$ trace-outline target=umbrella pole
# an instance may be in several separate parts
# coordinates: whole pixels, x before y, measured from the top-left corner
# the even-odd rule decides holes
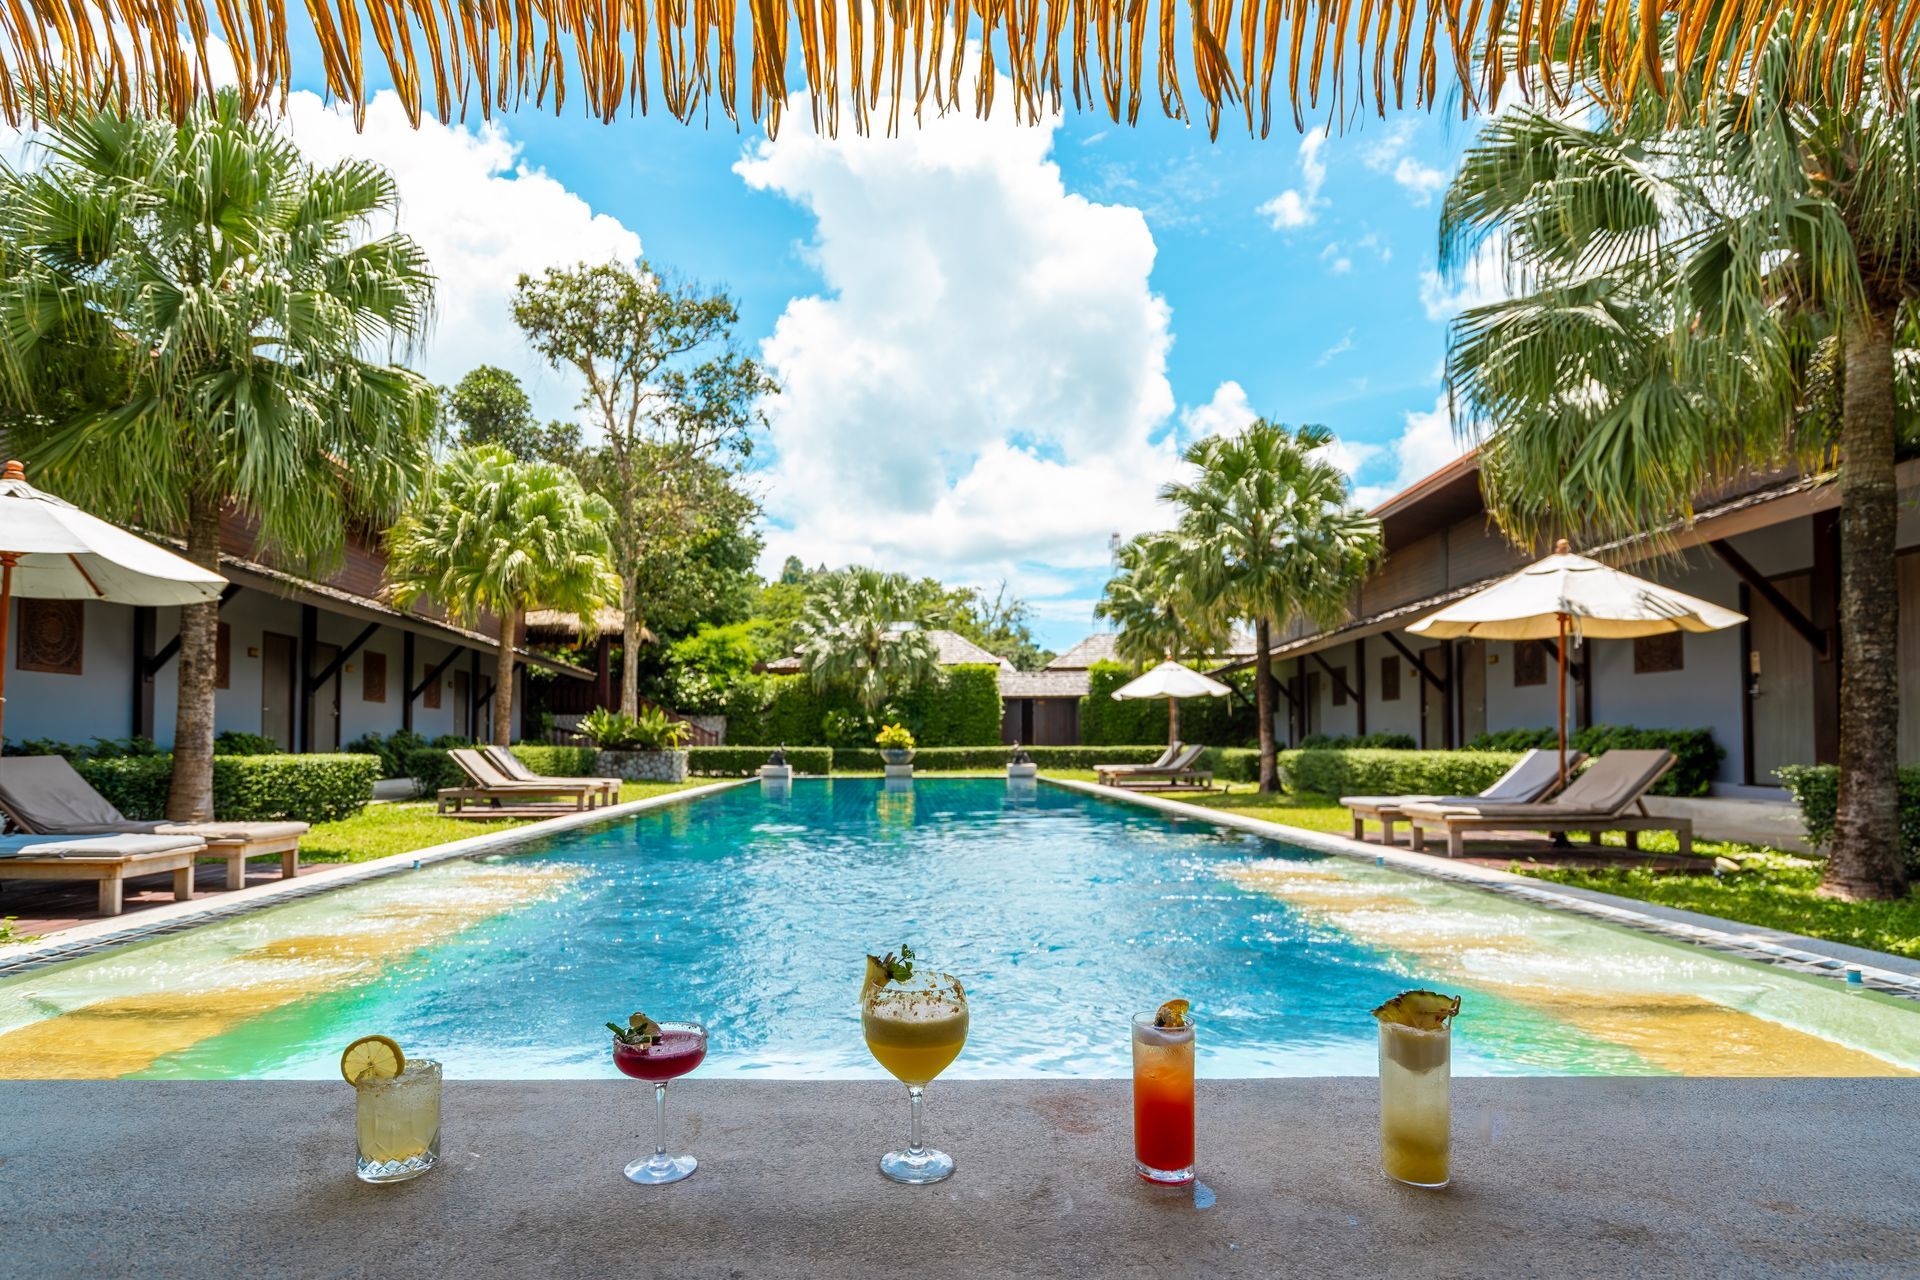
[[[1179,716],[1179,698],[1168,697],[1169,747],[1177,746],[1179,740],[1180,727]]]
[[[1558,628],[1558,724],[1559,786],[1565,788],[1567,781],[1567,665],[1568,615],[1564,612],[1557,614]]]
[[[0,554],[0,729],[2,729],[5,706],[5,694],[6,660],[11,612],[12,580],[14,569],[19,559],[19,553],[5,552]],[[0,743],[4,742],[3,733],[0,733]]]

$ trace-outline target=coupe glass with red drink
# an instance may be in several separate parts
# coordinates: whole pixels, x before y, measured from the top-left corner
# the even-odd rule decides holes
[[[1173,1000],[1154,1012],[1135,1015],[1132,1026],[1135,1169],[1142,1178],[1156,1183],[1184,1185],[1195,1178],[1194,1025],[1185,1000]]]
[[[614,1064],[624,1075],[655,1084],[656,1147],[651,1157],[633,1159],[624,1169],[626,1178],[641,1185],[657,1185],[680,1181],[695,1172],[697,1161],[692,1155],[667,1155],[665,1105],[667,1082],[694,1070],[705,1058],[708,1037],[704,1026],[695,1022],[671,1021],[658,1023],[636,1012],[624,1028],[612,1022]]]

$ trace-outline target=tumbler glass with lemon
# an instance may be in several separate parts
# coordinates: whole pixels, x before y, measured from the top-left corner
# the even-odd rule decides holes
[[[374,1184],[402,1182],[419,1176],[432,1168],[438,1159],[441,1121],[441,1064],[428,1058],[408,1058],[396,1042],[384,1035],[367,1035],[346,1047],[341,1060],[342,1075],[356,1088],[357,1177]]]
[[[969,1024],[969,1013],[965,992],[959,981],[944,972],[916,971],[912,949],[903,945],[898,955],[868,956],[861,1000],[862,1024],[866,1042],[877,1062],[907,1086],[911,1109],[910,1143],[905,1150],[886,1153],[878,1164],[883,1175],[896,1182],[918,1184],[937,1182],[953,1174],[954,1161],[947,1153],[925,1146],[922,1135],[923,1096],[926,1085],[954,1061],[964,1046]]]

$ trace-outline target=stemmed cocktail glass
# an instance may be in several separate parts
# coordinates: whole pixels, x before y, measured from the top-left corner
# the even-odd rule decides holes
[[[653,1156],[634,1159],[625,1166],[625,1177],[638,1184],[653,1185],[677,1182],[691,1175],[698,1166],[694,1156],[666,1154],[665,1101],[667,1082],[691,1071],[705,1059],[708,1037],[704,1026],[695,1022],[673,1021],[655,1023],[636,1013],[625,1030],[609,1023],[616,1034],[613,1043],[613,1064],[626,1076],[654,1083],[656,1144]],[[621,1035],[633,1036],[632,1040],[622,1040]]]
[[[869,957],[868,979],[862,991],[862,1026],[869,1050],[881,1065],[907,1086],[911,1107],[910,1141],[906,1150],[889,1152],[878,1163],[884,1177],[906,1184],[935,1183],[953,1174],[954,1162],[950,1155],[924,1145],[922,1134],[923,1093],[926,1085],[956,1059],[964,1045],[970,1020],[964,988],[950,974],[914,971],[911,950],[902,947],[903,959]]]

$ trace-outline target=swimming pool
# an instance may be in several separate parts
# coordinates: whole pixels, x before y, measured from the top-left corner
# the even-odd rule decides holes
[[[856,1001],[864,954],[912,943],[925,962],[960,976],[969,990],[973,1030],[954,1077],[1126,1075],[1129,1015],[1177,994],[1192,999],[1201,1026],[1203,1075],[1370,1074],[1374,1068],[1372,1005],[1412,985],[1465,993],[1455,1041],[1456,1071],[1483,1074],[1874,1074],[1920,1069],[1920,1008],[1465,888],[1049,786],[1018,795],[999,779],[923,779],[900,791],[873,780],[800,781],[782,796],[750,784],[488,857],[447,861],[0,982],[0,1076],[327,1077],[354,1035],[382,1030],[465,1078],[612,1076],[603,1022],[634,1011],[707,1022],[712,1044],[702,1075],[774,1078],[879,1076],[862,1043]]]

